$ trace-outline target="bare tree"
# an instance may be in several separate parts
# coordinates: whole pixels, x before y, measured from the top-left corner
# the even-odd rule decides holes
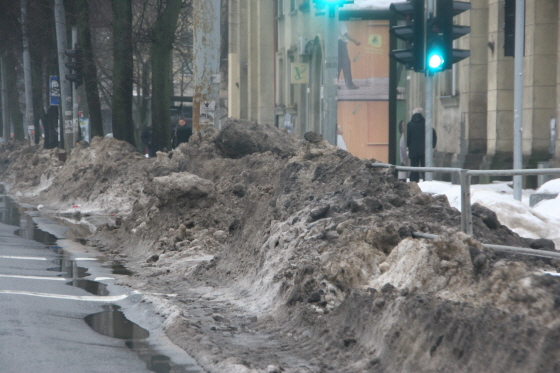
[[[88,104],[89,114],[89,121],[92,136],[104,136],[103,127],[97,77],[97,69],[94,57],[91,34],[89,22],[90,17],[88,0],[77,0],[76,4],[78,31],[80,44],[83,50],[83,63],[85,90]]]
[[[112,0],[113,18],[113,85],[112,116],[113,134],[115,138],[135,144],[134,129],[132,114],[133,80],[133,58],[132,35],[132,0]]]
[[[183,0],[168,0],[164,8],[162,0],[159,7],[161,10],[155,23],[152,32],[151,49],[152,73],[152,120],[154,141],[156,150],[162,150],[165,148],[170,148],[171,143],[170,132],[171,134],[170,112],[172,89],[171,79],[172,73],[172,54],[174,37],[177,26],[177,22]]]
[[[0,34],[0,52],[3,58],[3,64],[5,71],[5,82],[2,82],[6,88],[4,97],[7,101],[3,106],[10,113],[5,113],[4,118],[10,118],[13,125],[14,133],[14,138],[18,140],[23,140],[24,136],[23,125],[23,116],[19,102],[20,92],[18,84],[19,80],[18,76],[22,75],[21,62],[18,58],[22,55],[22,38],[21,25],[19,22],[19,17],[21,10],[19,2],[5,0],[1,0],[0,3]],[[10,126],[10,123],[3,123],[4,126]]]

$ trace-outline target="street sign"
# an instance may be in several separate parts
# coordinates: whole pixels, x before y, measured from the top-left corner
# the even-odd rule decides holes
[[[50,95],[50,105],[53,106],[58,106],[60,103],[60,98],[61,94],[59,80],[58,76],[50,76],[50,87],[49,91]]]
[[[291,83],[294,84],[308,84],[309,80],[309,72],[308,63],[291,63]]]

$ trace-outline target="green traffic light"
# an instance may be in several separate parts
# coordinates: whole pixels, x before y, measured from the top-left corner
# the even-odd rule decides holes
[[[445,62],[442,56],[436,53],[436,54],[431,55],[428,60],[428,65],[430,69],[435,70],[441,68]]]

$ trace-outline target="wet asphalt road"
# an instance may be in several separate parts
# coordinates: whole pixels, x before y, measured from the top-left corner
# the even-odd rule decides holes
[[[102,311],[103,301],[85,301],[78,297],[92,296],[80,288],[67,285],[63,277],[57,277],[61,272],[47,270],[54,267],[58,254],[45,248],[45,245],[18,237],[12,233],[15,228],[0,224],[0,372],[10,373],[53,372],[150,372],[143,361],[131,350],[127,348],[122,340],[104,336],[91,329],[84,320],[85,316]],[[57,294],[71,299],[54,298]]]
[[[22,213],[20,227],[14,226],[18,219],[8,221],[11,225],[0,223],[0,373],[69,373],[122,372],[193,373],[202,371],[189,356],[167,341],[161,342],[164,338],[154,317],[150,320],[141,309],[140,296],[129,290],[112,285],[110,270],[103,268],[94,258],[74,257],[58,248],[36,241],[38,234],[44,238],[46,233],[30,226],[29,217]],[[150,332],[129,321],[119,309],[132,308],[132,313],[143,316]],[[0,205],[0,221],[5,221],[6,211]],[[94,286],[98,293],[91,293],[91,286],[83,286],[84,282]],[[34,238],[34,240],[20,237],[15,232],[24,237]],[[90,280],[76,280],[85,277]]]

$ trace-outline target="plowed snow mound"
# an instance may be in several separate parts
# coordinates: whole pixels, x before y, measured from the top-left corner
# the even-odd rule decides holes
[[[44,150],[27,146],[22,147],[19,156],[8,157],[11,178],[3,178],[13,185],[12,193],[26,201],[44,204],[56,205],[58,211],[65,211],[79,205],[81,212],[129,214],[134,202],[142,198],[142,192],[145,176],[143,169],[148,161],[129,144],[109,137],[95,137],[90,145],[84,142],[77,145],[66,162],[58,161],[58,149]]]
[[[407,184],[397,181],[389,171],[372,167],[373,160],[361,160],[323,141],[301,141],[276,128],[230,119],[222,131],[207,130],[169,153],[159,153],[156,159],[145,159],[126,144],[113,139],[95,139],[90,146],[79,146],[63,166],[50,152],[20,148],[18,157],[1,155],[9,170],[2,175],[22,197],[42,188],[37,199],[68,208],[72,204],[126,214],[122,226],[101,228],[91,242],[117,242],[109,251],[128,255],[138,276],[127,281],[178,293],[181,298],[212,302],[223,311],[209,321],[201,318],[196,328],[174,328],[174,337],[194,356],[209,363],[211,371],[227,371],[227,364],[241,364],[262,372],[273,362],[289,372],[381,372],[408,371],[499,372],[556,371],[560,358],[559,319],[560,279],[541,273],[556,270],[557,261],[498,254],[483,249],[480,242],[527,247],[534,241],[521,238],[499,223],[490,210],[476,206],[473,223],[476,240],[459,232],[461,214],[443,197],[423,194],[415,183]],[[257,315],[253,328],[272,333],[274,353],[266,354],[253,344],[238,341],[250,339],[253,333],[239,314]],[[413,231],[441,235],[434,241],[412,239]],[[215,324],[226,325],[233,338],[226,339]],[[307,365],[289,365],[295,355]],[[31,176],[17,181],[25,167]],[[189,315],[189,303],[183,302],[184,315]],[[201,306],[192,304],[192,315]],[[41,188],[40,178],[50,181]],[[113,248],[126,242],[122,251]],[[39,157],[37,165],[28,159]],[[275,326],[265,320],[276,320]]]

